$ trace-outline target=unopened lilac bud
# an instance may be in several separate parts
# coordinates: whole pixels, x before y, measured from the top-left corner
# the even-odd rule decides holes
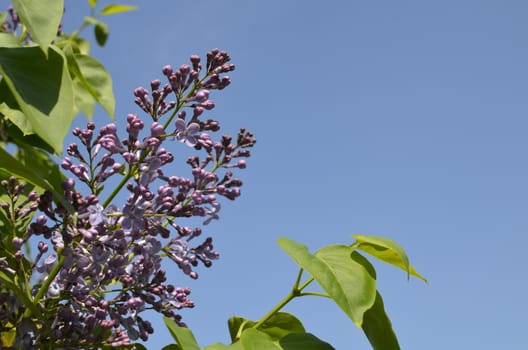
[[[41,225],[45,225],[47,222],[47,217],[43,215],[39,215],[41,216],[37,217],[36,222],[37,224]]]
[[[200,106],[197,106],[193,108],[193,118],[197,118],[198,117],[202,114],[203,114],[204,110],[204,107]]]
[[[73,179],[69,178],[68,179],[62,182],[61,184],[62,188],[66,191],[71,191],[73,190],[75,185],[75,181]]]
[[[38,249],[41,254],[43,254],[47,252],[48,250],[48,245],[45,243],[41,241],[38,244]]]
[[[163,135],[165,132],[165,131],[162,125],[156,122],[154,122],[151,126],[151,136],[156,137]]]
[[[208,100],[210,94],[208,90],[207,90],[204,89],[199,91],[195,94],[194,99],[199,102],[204,102]]]
[[[167,65],[162,68],[163,75],[164,74],[166,76],[170,76],[173,72],[173,70],[171,66],[169,65]]]
[[[31,191],[28,195],[28,200],[31,201],[37,201],[39,198],[39,196],[37,192],[33,191]]]
[[[194,64],[196,64],[200,63],[200,59],[201,60],[199,55],[195,55],[195,54],[190,56],[190,61]]]
[[[237,163],[237,167],[241,169],[245,169],[246,167],[246,161],[244,160],[239,160]]]
[[[128,299],[127,303],[130,308],[136,310],[137,310],[142,307],[144,303],[142,299],[138,297],[133,297],[129,299]]]
[[[200,105],[207,110],[211,110],[215,107],[215,103],[211,100],[208,100],[204,102]]]
[[[110,123],[108,124],[102,128],[101,129],[101,133],[106,134],[115,134],[117,131],[117,127],[114,123]]]
[[[181,65],[179,69],[181,73],[186,75],[187,74],[191,71],[191,69],[189,65],[185,64]]]
[[[148,93],[146,89],[142,87],[139,87],[134,90],[134,96],[139,97],[140,99],[145,97]]]
[[[15,237],[12,239],[12,243],[16,250],[19,250],[23,244],[24,242],[25,241],[21,238],[19,237]]]
[[[157,90],[161,85],[161,81],[157,79],[151,82],[151,89],[153,90]]]

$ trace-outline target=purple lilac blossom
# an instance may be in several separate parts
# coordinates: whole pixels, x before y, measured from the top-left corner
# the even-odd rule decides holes
[[[191,56],[191,65],[182,65],[177,71],[166,65],[162,70],[168,82],[164,85],[158,79],[151,82],[151,97],[145,88],[134,90],[135,101],[152,121],[150,130],[143,131],[146,122],[133,113],[126,116],[126,135],[120,138],[118,125],[112,123],[103,127],[96,133],[94,123],[88,123],[86,129],[75,128],[73,133],[80,141],[67,146],[68,155],[61,163],[61,167],[73,176],[62,183],[63,195],[73,212],[54,200],[51,194],[32,195],[17,213],[22,217],[39,210],[40,214],[29,226],[25,236],[12,241],[18,247],[32,236],[40,236],[39,253],[35,259],[27,258],[33,266],[36,284],[32,288],[33,295],[46,299],[41,302],[57,310],[48,314],[41,331],[21,334],[22,327],[17,328],[17,344],[53,345],[64,348],[78,348],[128,345],[137,339],[146,340],[155,330],[141,315],[145,310],[152,309],[184,325],[176,310],[195,307],[190,297],[191,289],[172,285],[162,265],[163,258],[168,256],[185,275],[198,279],[198,265],[208,267],[220,256],[213,248],[213,239],[208,237],[198,242],[202,234],[202,228],[183,226],[182,221],[194,216],[206,217],[203,226],[220,219],[221,197],[233,200],[239,196],[242,183],[228,168],[245,169],[249,150],[256,142],[252,134],[241,128],[236,138],[224,135],[216,142],[209,133],[220,130],[220,123],[214,119],[200,120],[201,116],[216,105],[209,99],[213,90],[221,90],[230,84],[230,78],[222,74],[234,70],[228,54],[215,49],[208,53],[205,68],[197,55]],[[189,174],[181,176],[172,175],[168,167],[175,159],[171,142],[173,138],[195,149],[196,155],[188,158]],[[103,184],[112,176],[123,176],[122,190],[129,192],[126,201],[119,205],[113,191],[104,191]],[[22,191],[15,180],[1,182],[6,192]],[[12,274],[16,271],[7,261],[0,260],[0,271]],[[0,327],[6,319],[13,324],[17,323],[0,306]],[[13,301],[13,294],[3,294],[0,287],[0,300]],[[159,119],[173,108],[173,113],[164,121]],[[192,111],[190,120],[185,121],[186,109]],[[0,203],[0,210],[9,211],[5,204]],[[34,324],[26,329],[36,329]],[[172,95],[174,100],[166,100]]]

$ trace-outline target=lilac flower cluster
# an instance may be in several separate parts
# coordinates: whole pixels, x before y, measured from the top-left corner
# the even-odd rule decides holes
[[[165,65],[162,71],[168,82],[164,85],[158,80],[152,81],[150,94],[144,87],[134,90],[136,102],[149,116],[149,124],[133,113],[126,117],[126,137],[119,137],[117,124],[109,124],[97,130],[95,124],[90,122],[85,129],[77,128],[72,131],[79,141],[68,146],[66,156],[60,166],[73,176],[62,182],[64,198],[71,208],[58,202],[48,191],[41,196],[31,195],[23,206],[41,212],[29,226],[25,235],[12,243],[17,245],[17,254],[25,256],[19,248],[32,237],[40,237],[37,256],[33,260],[23,257],[38,273],[34,273],[31,293],[35,306],[44,319],[28,323],[24,333],[17,329],[21,341],[30,344],[52,344],[64,348],[99,346],[125,346],[139,338],[145,341],[154,330],[150,322],[140,315],[146,310],[154,310],[184,325],[177,310],[194,307],[194,302],[189,297],[190,289],[169,284],[166,272],[162,267],[162,261],[166,256],[186,275],[194,279],[199,278],[195,268],[200,264],[208,268],[220,255],[214,251],[211,236],[201,240],[202,228],[186,226],[181,221],[186,218],[199,217],[204,226],[219,218],[221,197],[233,200],[240,196],[242,181],[234,177],[233,168],[244,169],[255,139],[251,133],[242,128],[235,138],[223,134],[216,142],[211,135],[220,129],[219,122],[211,119],[201,120],[204,112],[213,109],[215,105],[209,98],[212,90],[221,90],[230,84],[230,78],[224,74],[234,69],[227,53],[213,50],[207,54],[206,70],[203,74],[200,57],[191,55],[191,65],[183,65],[177,70]],[[188,176],[175,176],[170,173],[170,165],[176,159],[170,149],[174,140],[199,153],[186,159],[189,169]],[[0,308],[0,323],[4,326],[10,322],[9,308]],[[127,192],[123,205],[116,204],[120,190]],[[0,261],[0,271],[7,271],[10,264]],[[88,189],[87,195],[80,191],[81,186]],[[167,114],[168,118],[161,124],[161,117]],[[192,111],[192,116],[187,119],[187,111]],[[106,190],[104,185],[111,187],[112,191]]]

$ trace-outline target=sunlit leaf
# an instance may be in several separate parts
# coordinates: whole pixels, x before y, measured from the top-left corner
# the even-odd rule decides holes
[[[71,71],[76,76],[83,87],[105,110],[111,117],[114,117],[115,107],[115,102],[113,90],[112,78],[103,65],[91,56],[80,54],[75,54],[67,59]]]
[[[48,52],[47,49],[51,42],[56,37],[59,25],[60,24],[64,8],[64,0],[13,0],[12,2],[22,22],[28,29],[33,39],[43,48],[44,52]]]
[[[16,338],[16,328],[14,327],[1,333],[1,344],[4,346],[8,347],[12,347]]]
[[[215,343],[202,348],[202,350],[245,350],[241,343],[240,342],[236,342],[236,343],[228,345],[220,343]]]
[[[0,48],[0,70],[6,83],[22,111],[31,125],[33,131],[37,134],[58,152],[62,150],[62,142],[71,125],[73,106],[73,98],[72,83],[66,67],[65,60],[60,51],[50,46],[47,58],[38,47],[21,47],[19,48]]]
[[[377,291],[375,302],[371,309],[370,309],[365,313],[362,328],[374,350],[399,350],[400,348],[396,335],[392,327],[392,324],[385,311],[383,301],[381,295]]]
[[[120,4],[110,4],[105,7],[100,13],[103,17],[104,16],[121,13],[136,10],[137,6],[126,5]]]
[[[0,33],[0,47],[18,47],[21,45],[20,44],[15,36],[11,33]],[[1,24],[4,21],[0,21]]]
[[[92,120],[95,110],[95,101],[91,94],[86,90],[85,86],[81,83],[79,79],[73,79],[74,97],[74,115],[81,113],[85,115],[89,120]]]
[[[242,333],[240,341],[243,346],[243,350],[282,350],[280,346],[267,334],[258,330],[252,329],[247,329]]]
[[[387,238],[372,236],[360,235],[356,234],[352,236],[356,239],[356,248],[361,250],[387,263],[402,269],[407,272],[408,276],[413,275],[427,282],[427,279],[418,273],[410,263],[407,255],[401,246],[392,240]]]
[[[165,323],[174,339],[178,344],[181,348],[181,350],[201,350],[192,332],[187,328],[178,326],[175,321],[169,318],[165,317],[164,318]]]
[[[0,104],[0,112],[5,118],[9,120],[19,128],[24,135],[34,134],[31,124],[22,111],[15,109],[9,107],[5,101]]]
[[[311,254],[305,245],[298,243],[286,238],[280,238],[278,242],[280,247],[295,260],[298,265],[311,274],[314,278],[336,303],[358,327],[361,327],[364,312],[372,306],[375,300],[376,286],[376,277],[374,269],[368,261],[350,247],[342,245],[335,245],[324,247],[315,254]]]
[[[88,2],[91,8],[95,8],[97,4],[97,0],[88,0]]]

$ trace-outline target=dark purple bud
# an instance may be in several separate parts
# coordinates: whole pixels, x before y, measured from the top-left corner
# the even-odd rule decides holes
[[[157,79],[151,82],[151,89],[153,90],[157,90],[161,85],[161,81]]]
[[[73,179],[69,178],[68,179],[63,181],[61,184],[62,188],[66,191],[71,191],[73,190],[75,185],[75,181]]]
[[[169,65],[167,65],[162,68],[162,70],[163,74],[168,77],[169,76],[173,73],[173,70],[171,66]]]
[[[41,254],[43,254],[47,252],[48,250],[48,245],[45,243],[41,241],[38,244],[38,249]]]

